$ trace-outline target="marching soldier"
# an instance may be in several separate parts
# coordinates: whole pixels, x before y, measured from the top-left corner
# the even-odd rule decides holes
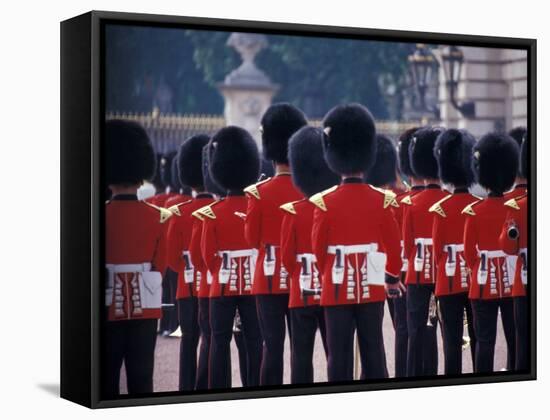
[[[476,141],[472,135],[465,130],[450,129],[443,132],[436,141],[434,152],[438,162],[440,181],[453,190],[452,194],[448,194],[429,209],[434,215],[432,234],[434,259],[436,267],[436,275],[435,296],[437,297],[440,310],[445,361],[445,374],[462,374],[462,343],[465,311],[467,316],[472,357],[475,361],[475,339],[470,302],[468,298],[470,279],[464,255],[463,239],[465,216],[462,212],[465,206],[477,198],[468,192],[468,188],[474,183],[474,175],[471,166],[472,149]]]
[[[527,222],[528,206],[528,197],[526,192],[524,195],[506,201],[505,205],[508,209],[505,222],[500,237],[500,245],[506,254],[517,256],[513,281],[512,294],[514,305],[514,317],[516,345],[516,351],[515,370],[528,370],[529,362],[529,319],[527,294],[528,272],[528,226]],[[527,180],[528,176],[527,149],[527,143],[524,139],[521,149],[520,157],[521,177]]]
[[[246,349],[246,386],[255,386],[259,384],[262,343],[256,311],[256,302],[252,292],[252,283],[255,266],[257,251],[249,247],[244,236],[244,221],[242,217],[246,212],[247,202],[243,189],[258,178],[260,166],[259,155],[256,143],[246,130],[234,126],[230,126],[222,129],[213,137],[207,147],[210,173],[214,181],[226,191],[226,198],[215,202],[197,211],[203,218],[203,227],[201,245],[203,258],[213,277],[210,293],[210,320],[212,336],[210,354],[209,388],[231,388],[231,366],[230,343],[233,333],[234,319],[238,309]]]
[[[120,370],[124,362],[129,394],[153,393],[153,376],[157,323],[161,315],[161,291],[162,277],[157,268],[159,261],[159,243],[162,239],[163,226],[172,214],[156,206],[137,199],[137,191],[143,181],[153,176],[155,168],[155,157],[151,143],[144,129],[136,123],[118,120],[111,120],[106,123],[106,179],[113,196],[105,208],[106,238],[106,286],[105,295],[106,313],[103,371],[103,390],[109,399],[119,395]]]
[[[507,200],[503,193],[513,186],[518,166],[518,144],[510,137],[504,134],[488,133],[473,148],[473,166],[478,183],[489,192],[488,197],[470,204],[462,210],[467,217],[464,232],[464,253],[466,262],[472,273],[469,294],[472,306],[476,339],[475,368],[476,372],[489,372],[493,371],[498,311],[501,310],[503,326],[506,336],[509,355],[513,355],[515,351],[515,342],[507,339],[514,335],[512,291],[514,273],[509,269],[504,251],[499,243],[499,238],[505,219],[508,207],[503,205]]]
[[[408,335],[407,376],[437,375],[437,342],[435,338],[437,323],[435,312],[434,287],[436,275],[434,261],[432,235],[432,229],[434,214],[428,211],[433,204],[443,198],[446,194],[441,188],[439,183],[437,162],[433,152],[436,139],[443,129],[434,127],[426,127],[420,129],[413,134],[409,147],[409,151],[411,167],[417,179],[422,179],[425,183],[425,189],[412,197],[410,205],[404,214],[403,231],[404,254],[408,261],[408,268],[406,276],[407,294],[407,317]],[[426,363],[424,356],[427,352],[435,356],[432,363]],[[429,333],[433,334],[433,340],[427,341],[425,336]],[[432,328],[427,329],[430,323]]]
[[[320,271],[312,252],[311,233],[315,205],[306,198],[298,201],[284,204],[280,208],[285,211],[281,231],[281,258],[290,275],[289,309],[292,334],[291,339],[291,384],[313,383],[313,355],[316,331],[320,331],[326,355],[325,324],[323,310],[320,306],[321,280]],[[322,142],[322,133],[320,129],[306,126],[302,128],[291,137],[289,144],[289,160],[294,184],[298,187],[305,197],[309,197],[339,183],[339,177],[329,169],[323,157]]]
[[[363,182],[364,175],[374,163],[376,149],[374,120],[366,108],[358,104],[336,106],[323,119],[323,141],[325,158],[330,169],[341,176],[341,184],[311,197],[310,201],[315,205],[312,233],[312,245],[322,277],[321,304],[324,308],[328,351],[328,381],[353,380],[349,367],[353,362],[353,334],[356,326],[362,369],[364,378],[387,378],[387,371],[382,329],[386,288],[390,294],[400,294],[399,277],[401,266],[399,230],[391,208],[397,205],[394,193],[373,187]]]
[[[399,202],[408,192],[400,190],[396,187],[397,181],[397,152],[392,140],[384,135],[376,134],[376,140],[377,146],[376,157],[374,165],[368,172],[365,181],[373,186],[393,191],[396,195],[396,200]],[[402,296],[393,298],[387,298],[387,302],[395,333],[394,355],[395,359],[395,377],[406,377],[406,369],[407,342],[408,338],[406,318],[406,299],[404,283],[404,272],[402,267],[400,280],[403,288],[403,292]],[[403,206],[391,207],[398,224],[401,233]]]
[[[171,181],[171,164],[177,152],[172,152],[163,156],[159,154],[158,160],[157,173],[153,181],[155,186],[156,194],[146,199],[149,203],[162,207],[165,207],[165,201],[172,197],[176,194],[175,193],[172,188]]]
[[[281,263],[279,244],[280,238],[280,230],[283,213],[278,207],[285,203],[302,199],[300,192],[296,189],[291,180],[287,157],[288,141],[292,134],[307,123],[305,115],[291,104],[273,104],[263,116],[261,124],[263,152],[265,159],[273,161],[275,165],[275,176],[245,188],[248,198],[247,211],[245,223],[245,236],[250,247],[259,250],[253,285],[253,292],[256,296],[257,310],[263,342],[263,349],[260,380],[260,385],[281,385],[283,380],[283,362],[285,331],[285,319],[288,313],[288,303],[289,281],[287,269]]]
[[[208,381],[207,373],[208,359],[206,337],[202,337],[203,344],[199,358],[200,363],[197,367],[197,349],[199,338],[198,303],[197,299],[202,283],[203,272],[195,268],[190,249],[193,225],[196,218],[191,215],[196,210],[215,201],[213,195],[204,191],[204,181],[202,173],[202,149],[208,142],[210,138],[206,135],[195,135],[187,140],[181,145],[177,156],[180,182],[193,190],[194,198],[171,207],[173,215],[168,227],[168,262],[172,270],[178,273],[177,300],[179,320],[182,335],[180,345],[180,357],[179,390],[184,391],[206,388]],[[200,259],[197,264],[201,263]]]

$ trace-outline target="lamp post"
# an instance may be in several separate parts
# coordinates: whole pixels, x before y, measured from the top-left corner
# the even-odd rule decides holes
[[[449,46],[444,49],[441,55],[446,81],[446,85],[449,92],[449,96],[452,106],[462,114],[466,118],[475,118],[475,103],[471,101],[458,103],[456,99],[456,93],[460,79],[461,72],[464,59],[464,54],[457,46]]]
[[[417,44],[416,49],[412,54],[408,56],[408,59],[412,73],[414,83],[418,94],[419,103],[421,111],[433,111],[426,108],[426,92],[437,70],[439,64],[430,49],[424,44]]]

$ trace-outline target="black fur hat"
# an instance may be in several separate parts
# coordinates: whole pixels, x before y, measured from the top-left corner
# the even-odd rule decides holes
[[[207,144],[210,139],[208,135],[202,134],[198,134],[184,141],[180,147],[177,158],[178,159],[179,177],[181,183],[186,186],[196,189],[204,186],[202,171],[202,149]]]
[[[413,127],[408,129],[401,134],[398,139],[398,147],[399,167],[402,174],[408,177],[415,177],[415,175],[411,168],[409,152],[409,146],[413,136],[416,131],[419,130],[419,127]]]
[[[364,178],[366,182],[374,186],[381,187],[385,185],[391,185],[395,183],[397,179],[397,152],[394,142],[388,137],[381,134],[376,134],[377,149],[375,162]]]
[[[225,196],[227,191],[223,188],[213,180],[209,170],[210,163],[209,150],[209,143],[203,147],[202,154],[202,171],[204,183],[205,190],[213,194],[220,196]]]
[[[273,177],[275,174],[275,169],[272,162],[267,160],[263,158],[261,158],[260,163],[260,170],[261,174],[260,175],[261,177],[266,178]]]
[[[368,171],[373,164],[376,156],[375,125],[374,120],[368,109],[358,103],[349,104],[336,106],[328,112],[323,121],[323,137],[324,155],[329,167],[335,172],[341,175]]]
[[[292,136],[289,142],[289,155],[288,157],[291,169],[293,183],[300,189],[303,194],[309,197],[316,193],[320,192],[339,183],[339,176],[330,170],[324,158],[322,145],[323,133],[321,129],[308,126],[302,128]]]
[[[422,127],[413,134],[409,147],[410,164],[415,177],[422,179],[438,179],[438,164],[434,154],[434,148],[437,137],[445,130],[440,127]]]
[[[179,179],[179,170],[178,166],[177,151],[176,154],[172,160],[171,169],[171,175],[174,189],[173,192],[181,192],[179,193],[191,196],[192,192],[191,187],[183,186]]]
[[[142,183],[145,180],[149,180],[155,175],[156,163],[155,153],[150,140],[144,128],[137,123],[129,121],[119,120],[108,120],[105,125],[106,153],[106,179],[107,185],[133,185]]]
[[[528,132],[526,131],[521,145],[520,154],[520,176],[527,179],[529,174],[528,161]]]
[[[171,191],[177,191],[178,187],[175,183],[175,181],[172,175],[172,164],[177,153],[176,151],[171,151],[166,154],[161,160],[160,165],[160,173],[162,181],[165,185],[170,187]]]
[[[233,126],[229,126],[219,130],[212,138],[208,146],[209,164],[210,174],[213,180],[225,190],[230,191],[241,191],[246,187],[256,182],[258,179],[260,171],[260,160],[258,148],[252,136],[245,130],[239,127]]]
[[[288,142],[293,133],[294,133],[303,126],[307,125],[307,121],[303,112],[293,105],[286,103],[272,104],[263,115],[261,121],[261,128],[263,155],[265,159],[278,163],[287,164],[288,160],[287,156],[288,152]]]
[[[513,186],[518,169],[519,157],[519,149],[515,140],[511,137],[505,134],[499,133],[488,133],[482,137],[479,141],[473,148],[473,155],[472,164],[477,181],[481,186],[494,193],[501,194],[508,190]]]
[[[454,186],[469,187],[474,183],[474,175],[471,163],[472,149],[476,142],[475,138],[467,130],[449,129],[439,135],[435,144],[434,152],[439,168],[439,177],[443,183],[450,184]]]

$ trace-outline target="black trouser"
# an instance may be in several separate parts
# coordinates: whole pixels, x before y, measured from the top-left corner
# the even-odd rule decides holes
[[[198,307],[197,298],[193,297],[186,298],[177,300],[180,326],[182,335],[180,343],[179,368],[179,391],[190,391],[195,389],[197,366],[197,349],[199,337],[198,316]]]
[[[476,299],[471,301],[473,313],[476,340],[475,367],[475,372],[492,372],[494,369],[494,353],[496,340],[498,311],[500,307],[504,332],[507,343],[508,355],[507,360],[507,364],[515,362],[515,334],[509,330],[514,330],[513,315],[513,303],[512,298],[486,300]],[[514,341],[510,344],[512,337]]]
[[[197,375],[195,389],[200,390],[208,389],[208,373],[211,333],[209,311],[210,298],[198,298],[198,320],[200,335],[200,343],[197,370]]]
[[[461,293],[452,295],[440,296],[438,299],[441,316],[442,331],[445,362],[445,374],[458,374],[462,373],[462,350],[464,327],[464,312],[466,311],[468,323],[468,328],[471,348],[475,349],[475,337],[470,303],[467,293]],[[474,361],[475,350],[472,350],[472,360]]]
[[[247,377],[243,384],[250,386],[257,386],[259,382],[262,342],[257,317],[255,296],[228,296],[212,298],[210,300],[211,344],[210,348],[209,388],[231,388],[231,362],[230,343],[233,333],[233,327],[236,310],[238,310],[240,315],[242,332],[246,349],[246,367]]]
[[[172,306],[163,306],[162,311],[162,316],[159,328],[160,332],[169,334],[178,329],[178,313],[176,303],[176,298],[177,280],[178,274],[170,269],[168,268],[163,278],[162,291],[162,303],[166,305],[174,305]]]
[[[310,305],[312,306],[292,308],[289,310],[291,327],[293,332],[291,339],[291,384],[308,383],[313,383],[313,354],[316,334],[318,327],[320,332],[325,353],[327,356],[326,334],[323,308],[317,305]]]
[[[437,349],[437,320],[432,322],[432,326],[428,327],[430,297],[434,290],[434,286],[421,284],[419,285],[412,284],[407,286],[407,295],[406,299],[407,313],[408,344],[407,353],[407,376],[411,377],[427,375],[437,375],[438,356]]]
[[[395,344],[394,348],[395,358],[395,377],[406,377],[407,361],[408,332],[407,327],[407,318],[406,293],[404,293],[402,297],[390,299],[387,300],[392,321],[395,333]]]
[[[154,354],[155,348],[158,319],[147,319],[145,320],[111,321],[106,322],[105,327],[103,378],[103,391],[107,399],[115,397],[119,395],[120,372],[123,361],[126,372],[128,394],[153,393]]]
[[[529,323],[528,300],[526,296],[513,298],[514,304],[514,315],[516,334],[516,353],[515,370],[527,370],[529,367]]]
[[[274,294],[270,295],[256,295],[257,313],[263,344],[262,358],[260,376],[260,385],[280,385],[283,383],[284,357],[285,323],[285,318],[288,317],[288,294]]]
[[[357,336],[359,347],[362,371],[361,379],[383,378],[387,377],[387,370],[383,338],[382,325],[384,313],[384,301],[374,303],[328,306],[324,308],[325,316],[327,344],[328,350],[328,382],[353,380],[353,342],[355,329],[357,329]]]

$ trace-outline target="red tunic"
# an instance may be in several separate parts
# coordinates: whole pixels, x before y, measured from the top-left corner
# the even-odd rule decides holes
[[[319,268],[315,261],[311,261],[311,257],[313,253],[311,242],[311,235],[313,223],[313,217],[315,205],[306,199],[286,204],[280,207],[285,211],[281,231],[281,254],[282,262],[290,274],[290,287],[289,308],[303,307],[313,305],[318,305],[320,301],[320,293],[321,277]],[[300,285],[300,276],[303,272],[307,273],[305,280],[307,282],[305,292],[303,294]],[[306,259],[301,261],[297,260],[299,256]]]
[[[528,240],[527,211],[528,209],[528,199],[527,194],[507,201],[505,204],[508,208],[506,219],[502,229],[499,241],[504,252],[510,255],[519,255],[516,264],[514,276],[514,280],[512,290],[512,296],[517,297],[526,296],[526,290],[521,278],[522,270],[524,267],[524,262],[523,258],[527,258]],[[511,226],[515,226],[519,235],[516,240],[508,238],[508,230]],[[524,253],[524,255],[519,254]]]
[[[386,273],[398,278],[402,263],[400,255],[400,236],[397,223],[390,207],[398,205],[392,192],[378,189],[363,183],[344,183],[339,186],[313,196],[310,200],[317,206],[315,210],[312,231],[312,247],[322,274],[322,282],[321,305],[326,306],[345,304],[355,304],[385,301],[384,277]],[[379,260],[386,253],[386,264]],[[368,274],[369,266],[372,269],[370,279]],[[368,251],[362,250],[365,246],[370,247]],[[376,278],[377,284],[372,283]]]
[[[195,284],[195,292],[197,297],[202,298],[208,298],[210,295],[210,285],[212,281],[212,276],[207,267],[202,256],[201,247],[203,223],[204,217],[200,214],[200,210],[205,208],[203,207],[192,213],[193,218],[189,248],[192,263],[193,263],[197,276]]]
[[[404,254],[408,262],[408,267],[405,284],[435,284],[435,271],[433,251],[432,238],[432,230],[434,218],[434,213],[428,212],[431,206],[448,194],[438,186],[434,185],[428,187],[411,197],[411,204],[404,213],[403,232]]]
[[[527,184],[517,184],[513,189],[505,193],[504,196],[507,200],[509,200],[513,198],[520,198],[525,195],[527,194]]]
[[[210,289],[210,297],[250,295],[252,291],[252,278],[257,252],[249,247],[244,235],[244,220],[240,215],[245,214],[247,206],[247,200],[245,196],[231,195],[214,203],[199,213],[203,216],[203,225],[201,247],[203,259],[213,277]]]
[[[505,220],[507,208],[503,205],[507,200],[505,196],[495,197],[488,196],[488,198],[475,202],[467,206],[462,212],[467,215],[464,231],[464,253],[467,264],[471,271],[471,282],[469,294],[470,299],[497,299],[511,296],[512,291],[513,273],[509,273],[505,254],[499,242],[499,237]],[[490,253],[486,259],[484,269],[479,270],[482,262],[481,253],[486,251]],[[477,274],[486,284],[480,286]]]
[[[184,255],[184,251],[190,251],[190,247],[193,224],[196,218],[191,215],[196,210],[209,204],[214,201],[213,197],[209,194],[199,194],[196,198],[176,205],[171,207],[171,211],[174,215],[169,222],[167,237],[168,246],[166,255],[168,264],[172,270],[178,273],[178,285],[176,295],[177,299],[181,299],[196,295],[195,288],[200,276],[200,271],[195,270],[193,274],[193,281],[186,284],[184,271],[186,267]]]
[[[253,283],[252,294],[280,294],[289,293],[288,273],[285,267],[281,265],[280,250],[280,232],[283,214],[279,207],[283,204],[301,199],[302,195],[293,184],[289,174],[279,174],[274,177],[253,185],[244,189],[248,196],[247,210],[245,224],[245,236],[250,247],[258,250],[258,256]],[[270,258],[266,259],[266,247],[270,248]],[[266,275],[264,269],[272,270],[272,275]]]
[[[105,209],[105,256],[107,266],[118,265],[135,265],[147,263],[151,264],[151,271],[158,271],[161,257],[159,251],[163,237],[163,230],[165,222],[169,219],[170,213],[153,205],[138,200],[133,196],[117,196],[107,203]],[[144,290],[136,291],[136,272],[125,273],[117,272],[113,281],[122,287],[112,291],[113,303],[109,309],[109,320],[160,318],[161,314],[160,306],[154,309],[150,308],[138,308],[133,306],[132,295],[139,292],[143,299]],[[115,305],[116,295],[120,293],[123,300],[121,308],[124,313],[115,316]],[[113,290],[118,288],[113,285]],[[161,287],[161,283],[155,286]]]
[[[466,215],[461,212],[466,206],[477,198],[465,191],[449,194],[432,206],[429,211],[434,214],[434,218],[432,234],[434,259],[436,267],[436,277],[435,296],[442,296],[469,292],[470,277],[464,256],[463,246],[464,228]]]

